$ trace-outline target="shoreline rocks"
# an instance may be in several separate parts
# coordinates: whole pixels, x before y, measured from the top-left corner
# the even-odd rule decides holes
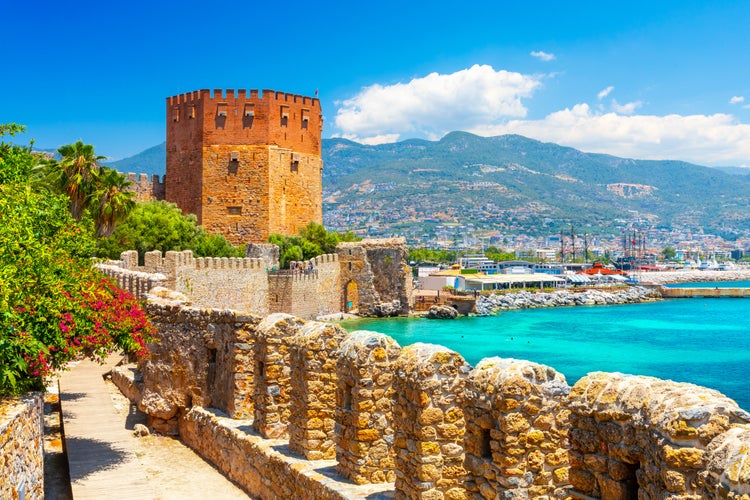
[[[550,292],[539,292],[521,291],[513,293],[482,295],[477,298],[475,310],[476,316],[487,316],[496,314],[500,311],[509,310],[568,306],[593,305],[607,305],[650,302],[661,298],[661,294],[656,289],[637,286],[618,288],[609,290],[601,289],[563,289]]]

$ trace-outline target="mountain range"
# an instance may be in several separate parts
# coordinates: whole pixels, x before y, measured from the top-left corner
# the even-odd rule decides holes
[[[750,234],[750,177],[746,169],[705,167],[679,161],[636,160],[589,153],[516,135],[482,137],[463,132],[451,132],[438,141],[412,140],[372,146],[341,139],[324,139],[322,144],[323,158],[324,217],[336,226],[376,225],[401,231],[416,224],[434,226],[447,223],[468,224],[481,228],[542,234],[572,225],[589,228],[589,232],[613,230],[635,220],[662,228],[679,227],[731,236]],[[164,174],[165,144],[160,144],[132,157],[109,164],[121,171]]]

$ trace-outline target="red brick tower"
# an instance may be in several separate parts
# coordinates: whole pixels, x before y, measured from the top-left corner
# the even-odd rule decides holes
[[[235,244],[265,241],[271,233],[291,235],[312,221],[322,224],[322,169],[321,146],[322,117],[319,99],[268,90],[250,90],[249,95],[243,90],[213,90],[204,89],[167,98],[167,137],[166,200],[177,204],[184,213],[194,213],[207,232],[222,234]]]

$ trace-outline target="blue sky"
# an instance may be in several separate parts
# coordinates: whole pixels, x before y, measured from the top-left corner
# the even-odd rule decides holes
[[[324,137],[344,137],[367,143],[391,142],[416,137],[435,139],[454,129],[486,135],[516,133],[589,151],[639,158],[678,159],[706,165],[750,166],[750,35],[750,1],[509,2],[381,1],[194,2],[190,1],[75,2],[6,0],[3,6],[3,76],[0,80],[0,122],[24,123],[39,148],[52,148],[81,139],[112,159],[127,157],[165,140],[165,97],[202,88],[269,88],[307,95],[319,91],[325,119]]]

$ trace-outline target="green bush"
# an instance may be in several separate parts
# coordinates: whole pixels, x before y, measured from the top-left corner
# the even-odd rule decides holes
[[[334,253],[337,245],[341,242],[357,241],[361,239],[348,231],[344,233],[329,232],[320,224],[311,222],[299,231],[299,236],[283,236],[279,234],[272,234],[267,241],[279,247],[280,263],[280,268],[288,268],[290,262],[308,260],[323,254]]]
[[[91,266],[90,256],[95,248],[90,229],[74,222],[68,213],[67,200],[62,197],[36,194],[28,187],[0,186],[0,395],[16,394],[43,388],[43,379],[53,370],[61,368],[69,361],[83,356],[100,359],[113,349],[122,349],[141,356],[146,354],[146,344],[152,340],[153,329],[136,300],[128,293],[116,287]]]
[[[233,247],[222,235],[210,235],[198,224],[195,215],[183,215],[181,211],[175,204],[164,201],[150,201],[137,204],[126,219],[118,223],[111,237],[99,240],[99,256],[119,259],[120,253],[127,250],[138,250],[140,260],[146,252],[156,250],[164,252],[172,250],[176,251],[191,250],[198,256],[225,257],[244,257],[243,247]]]

